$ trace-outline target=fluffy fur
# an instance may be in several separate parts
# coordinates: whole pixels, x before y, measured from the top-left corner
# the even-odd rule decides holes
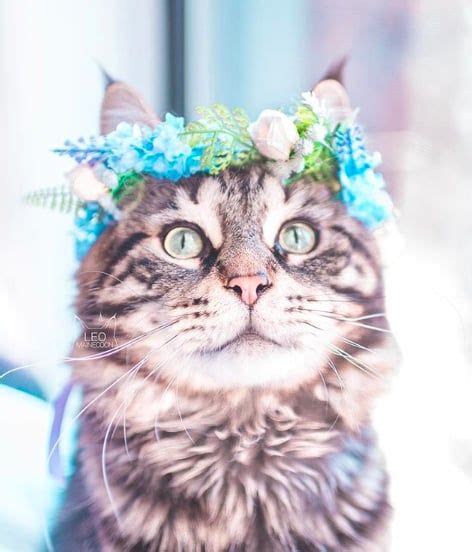
[[[78,462],[55,538],[56,550],[200,552],[364,551],[385,550],[389,513],[386,475],[369,419],[372,403],[382,389],[392,368],[391,343],[384,311],[382,276],[375,241],[363,225],[350,218],[322,185],[304,181],[288,187],[257,166],[247,170],[231,170],[214,177],[193,177],[177,184],[150,180],[127,202],[122,220],[106,231],[84,261],[78,274],[77,313],[88,327],[101,327],[104,319],[116,314],[117,347],[95,354],[76,342],[74,377],[85,389]],[[201,258],[181,261],[171,258],[162,247],[165,231],[183,222],[200,228],[206,245]],[[277,244],[281,224],[291,220],[306,220],[318,230],[318,245],[309,255],[286,255]],[[265,272],[272,282],[250,309],[227,284],[231,277]]]

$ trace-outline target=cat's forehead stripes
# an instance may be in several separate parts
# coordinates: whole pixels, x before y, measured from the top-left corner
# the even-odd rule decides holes
[[[151,234],[153,227],[180,221],[192,223],[202,228],[214,247],[218,250],[226,240],[242,240],[245,236],[254,239],[260,238],[267,246],[272,247],[276,239],[278,231],[285,221],[306,216],[320,220],[328,218],[332,215],[334,209],[328,190],[321,185],[299,183],[289,188],[281,184],[278,179],[253,167],[253,169],[238,173],[227,171],[215,177],[209,176],[198,181],[193,178],[177,185],[164,185],[155,183],[149,201],[143,201],[146,205],[146,218],[149,222]],[[158,199],[161,194],[166,200]]]

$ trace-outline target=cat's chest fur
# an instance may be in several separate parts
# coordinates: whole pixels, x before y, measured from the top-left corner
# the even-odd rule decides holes
[[[142,416],[146,404],[130,405],[129,413],[115,412],[114,419],[97,412],[89,416],[83,426],[81,438],[81,468],[88,492],[93,498],[93,517],[102,549],[107,550],[221,551],[226,550],[352,550],[369,533],[376,530],[386,511],[385,475],[369,431],[349,432],[324,403],[317,402],[308,389],[293,396],[283,397],[266,393],[245,393],[238,397],[179,397],[177,401],[161,396],[163,408],[152,415]]]

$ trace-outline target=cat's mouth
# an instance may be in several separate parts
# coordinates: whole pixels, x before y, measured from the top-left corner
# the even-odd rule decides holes
[[[218,347],[206,352],[207,353],[213,354],[225,351],[232,352],[238,352],[246,348],[255,349],[262,349],[268,346],[278,347],[282,347],[282,345],[276,341],[261,334],[252,327],[248,327],[233,338]]]

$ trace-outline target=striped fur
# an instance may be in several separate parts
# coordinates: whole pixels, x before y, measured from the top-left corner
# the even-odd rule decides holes
[[[75,348],[74,378],[85,388],[78,466],[56,535],[57,550],[222,552],[227,551],[385,551],[389,512],[386,475],[368,417],[374,400],[383,389],[394,360],[384,309],[382,279],[374,240],[361,224],[351,219],[323,186],[302,181],[287,188],[259,167],[248,170],[232,170],[215,177],[193,177],[178,184],[150,181],[128,201],[123,219],[104,234],[86,258],[78,274],[79,291],[77,313],[89,327],[101,327],[102,317],[116,316],[116,339],[121,346],[94,356],[79,338]],[[166,255],[161,242],[167,228],[182,221],[198,226],[205,233],[205,250],[203,258],[177,262]],[[319,245],[307,256],[285,255],[276,244],[280,225],[295,218],[310,221],[319,231]],[[273,284],[250,311],[225,284],[230,277],[267,271]],[[264,339],[251,340],[237,337],[250,324]]]

